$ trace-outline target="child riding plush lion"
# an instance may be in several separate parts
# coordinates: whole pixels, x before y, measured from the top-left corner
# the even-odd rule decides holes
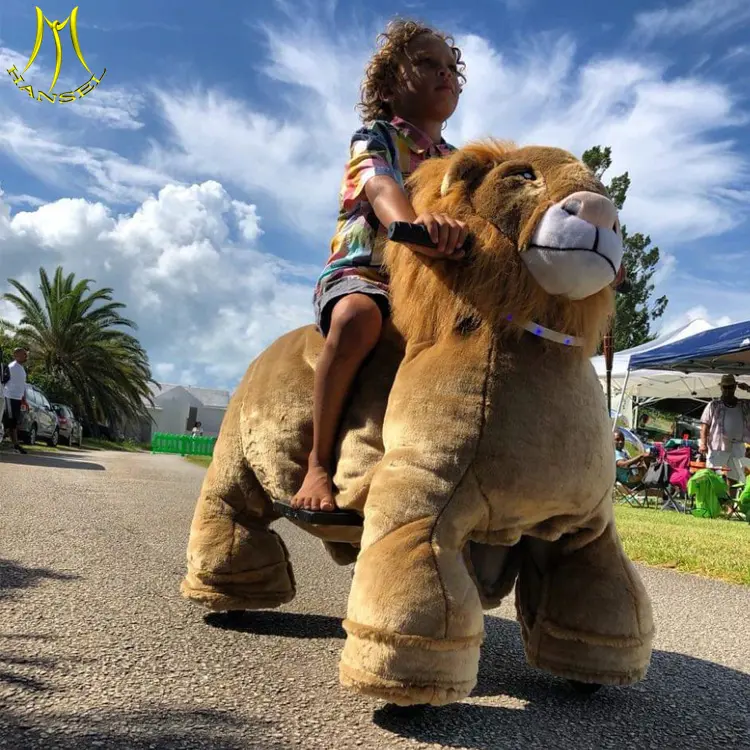
[[[451,150],[439,140],[438,112],[417,129],[399,120],[382,125],[384,167],[373,155],[370,135],[352,152],[353,166],[362,152],[371,177],[347,182],[342,211],[342,273],[356,266],[347,248],[372,241],[372,255],[363,250],[363,268],[383,272],[382,278],[355,273],[321,281],[317,298],[321,313],[332,310],[328,323],[300,328],[282,336],[252,362],[230,403],[192,521],[183,596],[217,611],[277,607],[293,600],[297,589],[289,551],[271,524],[279,518],[273,499],[327,509],[332,521],[298,524],[323,540],[337,563],[356,563],[344,626],[347,634],[340,665],[340,680],[349,688],[399,704],[448,703],[468,695],[475,685],[484,629],[483,610],[495,607],[513,590],[528,662],[555,675],[592,686],[633,684],[644,676],[650,661],[654,629],[650,602],[635,567],[624,553],[613,520],[612,491],[615,478],[611,429],[601,388],[590,361],[614,308],[613,285],[624,253],[617,212],[600,180],[571,154],[560,149],[486,141]],[[446,98],[444,114],[456,103],[459,56],[430,30],[421,30],[396,49],[397,68],[381,80]],[[393,240],[383,244],[369,233],[387,221],[420,217],[441,242],[438,251],[427,255]],[[338,524],[331,502],[362,518],[362,527]],[[339,378],[349,397],[330,401],[328,380]],[[353,317],[366,342],[341,334]],[[395,191],[404,175],[407,200]],[[388,195],[404,212],[388,209]],[[468,252],[455,251],[470,236]]]

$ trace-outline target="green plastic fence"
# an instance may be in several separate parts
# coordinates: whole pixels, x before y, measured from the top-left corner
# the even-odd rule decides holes
[[[184,455],[199,455],[212,456],[216,441],[216,437],[195,436],[164,433],[155,433],[152,437],[152,441],[151,445],[152,453],[168,453]]]

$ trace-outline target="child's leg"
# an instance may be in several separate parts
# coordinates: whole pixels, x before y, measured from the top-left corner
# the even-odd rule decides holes
[[[340,298],[333,307],[328,335],[315,372],[313,403],[313,446],[308,462],[308,471],[301,488],[292,500],[292,506],[316,510],[331,511],[335,509],[331,477],[331,461],[334,442],[342,411],[353,381],[363,361],[378,342],[382,328],[383,316],[379,306],[372,297],[359,293],[354,293]]]

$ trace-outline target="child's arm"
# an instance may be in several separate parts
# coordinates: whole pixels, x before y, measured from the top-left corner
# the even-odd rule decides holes
[[[417,216],[408,198],[398,183],[389,175],[378,175],[369,179],[364,188],[367,199],[381,224],[387,227],[391,222],[400,221],[422,224],[428,229],[431,238],[438,246],[434,249],[411,245],[412,249],[419,253],[433,257],[447,257],[460,260],[464,254],[462,247],[467,235],[465,224],[442,214],[425,214]]]

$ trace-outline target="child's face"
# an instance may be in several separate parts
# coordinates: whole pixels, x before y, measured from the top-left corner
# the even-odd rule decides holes
[[[450,47],[440,38],[430,34],[423,34],[411,41],[407,48],[407,55],[400,65],[401,71],[402,83],[394,97],[394,109],[397,114],[409,115],[415,118],[444,122],[452,115],[457,106],[459,95],[459,81],[455,56]]]

